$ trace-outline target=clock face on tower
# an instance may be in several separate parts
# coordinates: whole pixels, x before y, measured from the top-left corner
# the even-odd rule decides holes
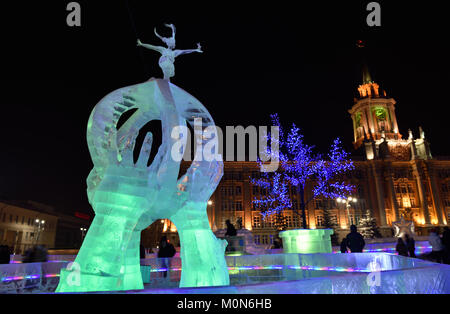
[[[373,111],[375,114],[376,118],[380,121],[385,121],[386,119],[387,113],[385,108],[379,107],[377,107],[373,109]]]

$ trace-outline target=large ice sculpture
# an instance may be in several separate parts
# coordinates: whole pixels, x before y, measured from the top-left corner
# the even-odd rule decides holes
[[[99,102],[92,112],[88,122],[87,139],[94,166],[87,179],[89,200],[95,212],[94,219],[71,269],[61,271],[60,282],[56,292],[74,292],[143,289],[139,256],[140,232],[155,220],[167,218],[174,222],[178,230],[181,246],[182,271],[180,287],[220,286],[229,284],[229,276],[224,253],[227,241],[217,239],[210,228],[206,211],[207,201],[216,188],[223,174],[223,161],[194,160],[184,176],[179,179],[180,162],[173,159],[171,152],[174,143],[182,137],[173,137],[173,130],[180,126],[186,126],[186,121],[193,126],[194,119],[201,119],[203,128],[215,128],[212,117],[199,101],[182,89],[172,84],[166,79],[152,79],[146,82],[114,91]],[[162,120],[162,143],[152,164],[147,167],[152,141],[152,133],[147,134],[137,162],[133,163],[133,152],[136,138],[140,129],[150,120]],[[121,114],[132,109],[137,109],[119,130],[116,126]],[[196,133],[197,145],[216,139],[207,139]]]

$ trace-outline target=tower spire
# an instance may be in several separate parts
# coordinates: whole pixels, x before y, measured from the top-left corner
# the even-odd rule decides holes
[[[362,81],[363,85],[365,84],[369,84],[373,83],[370,73],[367,63],[365,59],[363,59],[362,72]]]
[[[360,52],[360,59],[362,66],[361,68],[362,72],[362,85],[373,83],[368,66],[366,59],[365,50],[365,45],[364,41],[360,40],[358,40],[356,46],[357,44],[358,49]]]

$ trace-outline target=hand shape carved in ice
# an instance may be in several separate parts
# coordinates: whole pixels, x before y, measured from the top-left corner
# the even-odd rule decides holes
[[[91,172],[88,179],[88,194],[90,202],[96,213],[104,207],[97,204],[121,204],[133,209],[133,213],[128,214],[139,217],[145,209],[149,207],[148,203],[149,189],[148,184],[156,174],[156,171],[147,166],[148,159],[151,151],[152,141],[152,134],[148,133],[142,146],[137,162],[133,162],[133,152],[135,145],[135,136],[127,138],[123,144],[123,148],[120,151],[115,145],[111,145],[107,150],[106,158],[108,158],[108,164],[100,175],[95,167]]]

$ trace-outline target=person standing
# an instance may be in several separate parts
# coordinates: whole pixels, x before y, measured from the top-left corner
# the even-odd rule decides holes
[[[157,257],[161,259],[161,268],[164,268],[163,275],[166,279],[167,273],[170,268],[170,258],[172,258],[176,253],[176,251],[174,247],[171,243],[169,243],[166,236],[163,236],[160,242],[159,249]]]
[[[344,238],[341,243],[340,245],[340,249],[341,253],[347,253],[347,238]]]
[[[231,222],[230,220],[226,220],[226,224],[227,228],[226,231],[225,236],[227,239],[228,244],[226,248],[226,251],[230,252],[231,251],[235,251],[234,242],[234,240],[229,238],[229,237],[233,237],[237,236],[237,232],[234,226]]]
[[[408,253],[410,257],[414,258],[416,257],[415,252],[415,242],[414,238],[409,236],[406,233],[405,236],[405,242]]]
[[[0,264],[9,264],[10,262],[10,248],[6,245],[1,245],[0,248]]]
[[[444,227],[444,230],[442,238],[442,243],[444,247],[444,263],[446,264],[450,264],[450,230],[448,226]]]
[[[354,224],[350,226],[350,230],[351,232],[346,236],[347,241],[347,245],[351,252],[352,253],[362,253],[365,245],[365,242],[363,237],[358,231],[357,233],[357,228]]]
[[[226,224],[227,228],[225,235],[226,236],[236,236],[237,234],[237,232],[234,226],[231,222],[230,220],[226,220]]]
[[[399,255],[402,256],[408,257],[408,251],[407,247],[402,239],[402,238],[399,237],[398,240],[396,247],[396,250]]]
[[[430,232],[429,236],[428,241],[432,247],[432,251],[430,255],[431,258],[438,263],[441,263],[443,260],[444,251],[444,247],[443,245],[440,237],[436,230],[435,229]]]

